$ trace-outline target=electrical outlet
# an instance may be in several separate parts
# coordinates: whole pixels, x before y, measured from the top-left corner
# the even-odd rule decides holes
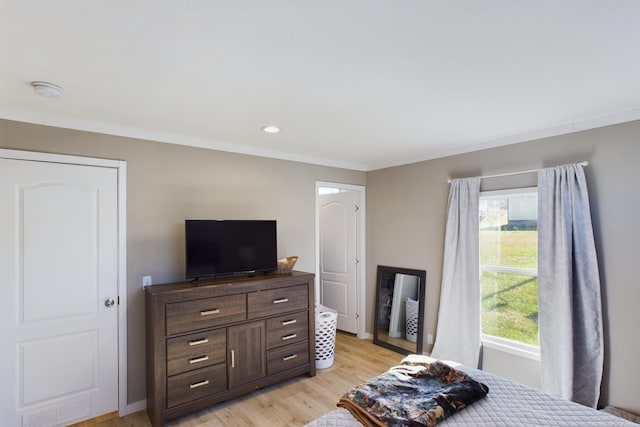
[[[433,343],[433,335],[431,334],[427,334],[427,343],[428,345],[432,345]]]
[[[143,287],[150,286],[152,285],[152,276],[148,275],[150,276],[143,276],[142,280],[143,282]]]

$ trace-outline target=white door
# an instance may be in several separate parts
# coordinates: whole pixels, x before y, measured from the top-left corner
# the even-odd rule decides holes
[[[117,170],[108,168],[8,159],[0,159],[0,286],[2,298],[0,305],[0,418],[2,426],[58,426],[95,417],[118,409],[118,356],[117,301],[118,245]]]
[[[320,269],[320,300],[322,305],[335,309],[338,313],[337,324],[337,329],[352,333],[357,333],[357,288],[356,284],[357,260],[356,246],[357,238],[356,232],[357,204],[357,193],[353,191],[341,191],[341,192],[319,195],[319,237]]]

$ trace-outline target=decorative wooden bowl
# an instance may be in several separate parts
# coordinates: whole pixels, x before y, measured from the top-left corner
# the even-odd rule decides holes
[[[288,256],[285,258],[279,259],[277,262],[277,269],[276,273],[279,274],[283,274],[290,273],[292,270],[298,259],[298,256]]]

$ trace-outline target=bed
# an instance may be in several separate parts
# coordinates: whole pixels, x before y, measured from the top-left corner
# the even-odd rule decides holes
[[[549,395],[534,389],[477,369],[471,368],[450,362],[445,362],[474,380],[488,387],[488,393],[483,397],[437,423],[438,427],[456,426],[473,427],[489,427],[524,426],[528,427],[547,426],[611,427],[620,426],[636,427],[639,425],[604,412],[593,409]],[[361,423],[345,408],[339,407],[309,423],[304,427],[362,427]],[[428,357],[426,361],[434,361]]]

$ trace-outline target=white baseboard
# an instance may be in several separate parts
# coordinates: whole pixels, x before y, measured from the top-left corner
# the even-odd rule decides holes
[[[145,410],[147,402],[146,399],[140,401],[129,404],[126,407],[122,408],[119,412],[119,416],[122,417],[137,412]]]

